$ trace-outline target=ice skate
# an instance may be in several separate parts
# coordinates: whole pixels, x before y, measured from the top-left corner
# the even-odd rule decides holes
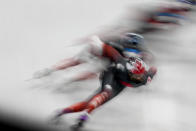
[[[73,131],[77,131],[81,130],[81,128],[85,125],[83,124],[87,122],[86,121],[90,118],[89,117],[88,113],[84,113],[86,114],[81,115],[78,120],[76,124],[71,127],[71,130]]]

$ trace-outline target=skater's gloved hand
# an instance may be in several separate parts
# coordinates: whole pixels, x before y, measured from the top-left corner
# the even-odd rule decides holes
[[[122,71],[126,71],[126,62],[127,64],[126,60],[122,59],[119,59],[116,63],[116,68]]]
[[[36,79],[37,79],[50,75],[53,71],[54,73],[55,69],[49,68],[45,68],[43,69],[38,71],[33,74],[33,78]]]

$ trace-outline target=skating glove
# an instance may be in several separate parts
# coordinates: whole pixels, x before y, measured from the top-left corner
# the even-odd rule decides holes
[[[116,68],[124,72],[125,71],[127,70],[126,65],[127,61],[126,63],[126,60],[122,59],[118,59],[116,63]]]

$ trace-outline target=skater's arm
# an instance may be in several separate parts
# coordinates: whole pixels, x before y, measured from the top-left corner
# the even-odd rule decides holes
[[[108,58],[112,61],[114,62],[118,62],[118,61],[123,59],[123,57],[121,55],[116,49],[109,45],[105,44],[103,46],[103,56]]]

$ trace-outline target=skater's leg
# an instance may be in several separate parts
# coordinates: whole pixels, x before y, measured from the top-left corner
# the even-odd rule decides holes
[[[85,110],[88,112],[86,113],[90,113],[96,108],[103,104],[110,99],[111,95],[111,92],[109,91],[104,91],[94,96],[88,103]]]
[[[85,109],[86,113],[79,118],[80,123],[81,121],[83,122],[85,117],[85,122],[88,118],[88,115],[91,114],[92,111],[102,105],[110,100],[120,93],[124,88],[124,86],[123,86],[116,81],[114,75],[116,74],[112,71],[114,70],[108,69],[109,70],[105,71],[101,79],[102,79],[102,86],[101,91],[89,99],[88,103]]]
[[[80,102],[72,105],[66,108],[65,108],[58,113],[57,116],[61,116],[68,113],[78,112],[82,111],[86,108],[87,104],[87,103],[85,100],[84,102]]]
[[[89,119],[89,116],[92,112],[93,111],[97,108],[110,100],[120,93],[124,88],[124,86],[121,86],[119,90],[117,89],[121,85],[115,85],[118,87],[116,88],[113,88],[108,85],[105,85],[103,91],[97,94],[90,99],[85,109],[86,112],[79,117],[78,120],[77,124],[73,126],[74,128],[78,129],[83,126],[85,122]]]
[[[104,90],[105,91],[103,91],[99,93],[98,93],[92,97],[91,97],[87,103],[87,104],[83,110],[85,110],[85,113],[81,115],[78,119],[78,120],[77,124],[73,126],[74,130],[75,128],[77,129],[83,126],[83,125],[89,118],[89,113],[90,113],[96,108],[104,103],[108,100],[109,100],[109,99],[111,95],[109,92]]]

